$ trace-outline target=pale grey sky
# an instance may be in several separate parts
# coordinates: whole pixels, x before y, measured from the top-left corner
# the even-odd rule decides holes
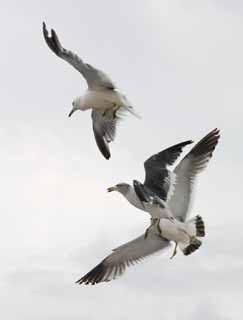
[[[0,170],[2,196],[0,204],[2,219],[0,226],[1,276],[0,299],[1,318],[7,320],[106,319],[119,320],[129,319],[222,320],[241,319],[243,284],[242,274],[243,262],[242,204],[243,157],[242,134],[243,112],[243,1],[142,0],[138,1],[2,1],[0,13],[1,56],[0,68],[2,112],[0,122],[1,165]],[[156,256],[130,269],[119,280],[95,286],[77,286],[74,282],[108,254],[115,247],[141,234],[148,223],[148,217],[128,204],[119,194],[106,194],[106,188],[120,181],[143,180],[143,161],[152,154],[175,143],[188,139],[198,140],[216,126],[221,129],[221,139],[207,170],[200,177],[192,213],[203,215],[206,225],[207,236],[200,250],[187,258],[179,254],[171,262],[170,253]],[[103,159],[94,142],[89,112],[75,114],[72,118],[68,118],[72,100],[86,89],[86,83],[75,70],[55,56],[45,44],[42,34],[42,20],[57,31],[64,45],[79,54],[83,59],[107,72],[127,95],[144,119],[138,120],[130,116],[120,126],[115,143],[111,145],[112,157],[110,161]]]

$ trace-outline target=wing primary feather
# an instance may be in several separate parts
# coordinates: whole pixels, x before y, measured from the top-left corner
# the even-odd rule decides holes
[[[126,268],[139,262],[145,258],[155,253],[168,247],[170,243],[167,239],[162,238],[155,234],[151,234],[148,239],[144,239],[144,235],[141,236],[117,248],[109,255],[85,275],[75,282],[78,284],[93,285],[101,282],[113,280],[119,277],[125,272]]]
[[[174,170],[174,172],[176,175],[176,182],[175,189],[172,196],[169,200],[168,204],[174,216],[181,221],[185,221],[188,217],[191,205],[192,196],[194,183],[198,174],[202,172],[206,167],[218,143],[220,136],[220,131],[216,128],[210,132],[197,143],[183,159],[179,163]]]
[[[43,24],[43,35],[46,42],[49,48],[59,57],[67,62],[80,72],[86,80],[89,88],[92,89],[110,90],[114,90],[116,87],[112,80],[102,71],[90,65],[91,64],[84,63],[82,59],[76,54],[71,51],[66,49],[62,46],[60,41],[54,29],[51,29],[50,37],[44,21]]]
[[[167,202],[168,192],[171,197],[171,193],[169,192],[172,181],[170,174],[170,172],[167,168],[168,165],[172,165],[177,159],[180,155],[184,147],[192,143],[192,140],[188,140],[181,143],[172,146],[154,155],[149,158],[144,162],[145,174],[145,178],[144,185],[148,187],[152,191],[159,197],[163,200]]]

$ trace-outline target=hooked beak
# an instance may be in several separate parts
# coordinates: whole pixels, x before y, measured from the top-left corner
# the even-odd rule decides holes
[[[110,192],[115,191],[115,187],[109,187],[108,189],[107,187],[107,192]]]
[[[72,117],[70,116],[78,109],[74,109],[74,107],[68,115],[68,117]]]

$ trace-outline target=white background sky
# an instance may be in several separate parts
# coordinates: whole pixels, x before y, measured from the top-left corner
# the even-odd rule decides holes
[[[0,176],[1,180],[0,267],[1,285],[0,290],[1,318],[7,320],[122,319],[143,319],[218,320],[241,319],[243,284],[242,272],[243,264],[242,168],[243,154],[242,134],[243,112],[243,2],[238,0],[170,1],[149,0],[131,1],[1,1],[0,19],[1,53],[0,67],[1,95],[0,138],[1,152]],[[120,280],[95,286],[77,286],[74,282],[108,254],[113,248],[141,234],[148,223],[148,216],[132,207],[118,193],[106,194],[106,188],[118,182],[144,179],[143,161],[151,155],[170,145],[189,139],[198,140],[215,127],[221,128],[222,138],[208,167],[200,179],[192,213],[202,215],[206,223],[207,236],[200,250],[188,257],[179,254],[171,261],[168,254],[155,256],[132,268]],[[127,95],[144,119],[138,120],[130,116],[120,125],[116,141],[112,145],[112,157],[110,161],[103,159],[94,142],[89,112],[75,113],[72,119],[68,118],[72,100],[86,89],[86,83],[77,72],[51,52],[43,40],[42,21],[56,30],[65,46],[75,51],[86,61],[106,71]]]

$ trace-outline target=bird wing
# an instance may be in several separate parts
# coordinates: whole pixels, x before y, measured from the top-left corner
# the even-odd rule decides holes
[[[52,28],[50,37],[48,31],[44,22],[43,23],[43,34],[46,42],[50,49],[59,57],[66,61],[70,64],[77,70],[81,73],[86,80],[89,88],[92,89],[108,89],[112,90],[116,87],[112,80],[102,71],[95,68],[89,64],[83,62],[83,60],[77,55],[71,51],[65,49],[62,46],[55,31]]]
[[[138,262],[144,258],[151,255],[156,252],[164,249],[169,246],[170,242],[156,234],[150,233],[148,238],[146,240],[143,235],[113,250],[113,252],[109,255],[90,271],[75,283],[82,284],[91,284],[93,285],[100,282],[109,281],[115,279],[120,276],[125,272],[126,268],[133,264]]]
[[[172,212],[175,217],[181,221],[185,221],[187,217],[190,205],[192,195],[193,187],[196,176],[206,168],[207,164],[211,157],[220,137],[218,129],[214,129],[196,144],[188,154],[179,163],[174,170],[174,172],[176,175],[176,182],[175,189],[173,194],[168,202],[168,205]]]
[[[185,146],[193,142],[190,140],[175,145],[164,150],[154,155],[149,158],[144,162],[145,174],[145,178],[144,185],[152,191],[158,196],[165,201],[167,200],[168,194],[175,181],[174,176],[167,168],[167,165],[172,165],[180,155],[182,151]]]
[[[162,218],[169,218],[173,217],[172,213],[170,211],[165,202],[143,184],[136,180],[133,180],[133,184],[134,190],[138,198],[147,212],[149,212],[153,220],[159,217]]]
[[[114,115],[112,110],[106,110],[105,113],[98,110],[92,109],[91,117],[92,117],[93,126],[93,130],[96,142],[99,149],[103,155],[106,159],[109,159],[111,155],[110,153],[109,144],[112,141],[114,141],[116,132],[117,122],[122,118],[118,116],[118,112]]]

